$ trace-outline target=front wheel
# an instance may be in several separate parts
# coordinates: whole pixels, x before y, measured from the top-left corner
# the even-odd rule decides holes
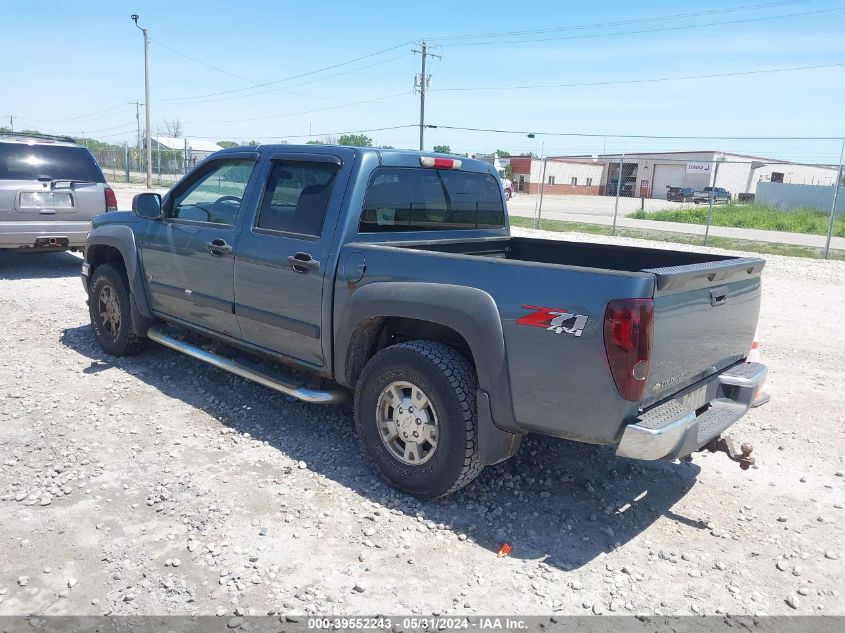
[[[133,333],[128,283],[123,268],[110,264],[102,264],[95,269],[89,285],[89,310],[91,322],[97,341],[106,353],[116,356],[126,356],[139,352],[144,340]]]
[[[394,345],[379,352],[368,361],[357,383],[354,402],[356,429],[362,450],[375,472],[397,489],[423,499],[431,499],[452,493],[470,483],[482,470],[478,449],[476,400],[477,378],[474,368],[456,349],[442,343],[418,340]]]

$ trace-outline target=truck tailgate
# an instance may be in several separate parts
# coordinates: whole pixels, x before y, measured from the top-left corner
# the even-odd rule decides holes
[[[758,258],[737,258],[735,259],[643,270],[655,275],[653,348],[647,386],[641,406],[645,408],[702,379],[746,358],[752,344],[759,312],[761,287],[760,277],[765,261]]]

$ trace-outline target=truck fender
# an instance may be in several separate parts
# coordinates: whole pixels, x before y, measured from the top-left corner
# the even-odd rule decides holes
[[[343,316],[338,326],[335,350],[336,379],[347,387],[354,388],[347,373],[350,349],[359,327],[367,328],[375,320],[387,317],[401,317],[431,322],[452,329],[465,339],[474,357],[479,387],[479,426],[489,424],[491,428],[479,429],[479,437],[487,444],[518,447],[518,441],[507,436],[519,433],[514,417],[503,330],[498,310],[494,300],[488,293],[476,288],[455,285],[420,282],[379,282],[366,285],[355,291],[343,309]],[[488,459],[493,459],[495,451],[491,449]]]
[[[148,298],[134,233],[131,227],[123,225],[111,224],[97,227],[89,234],[86,245],[85,260],[94,268],[98,263],[96,246],[107,246],[116,249],[121,255],[126,272],[130,289],[130,297],[133,320],[133,332],[139,336],[145,336],[148,328],[155,323]]]

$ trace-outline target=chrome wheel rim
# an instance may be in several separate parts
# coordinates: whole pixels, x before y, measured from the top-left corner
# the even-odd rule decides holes
[[[104,285],[98,296],[98,310],[102,327],[113,338],[117,336],[120,330],[121,321],[120,314],[120,305],[118,300],[117,293],[113,287],[109,285]]]
[[[437,448],[439,437],[439,427],[437,415],[428,397],[418,386],[406,381],[394,381],[383,390],[378,399],[376,410],[376,419],[380,436],[385,446],[397,459],[406,464],[417,466],[428,462],[433,456]]]

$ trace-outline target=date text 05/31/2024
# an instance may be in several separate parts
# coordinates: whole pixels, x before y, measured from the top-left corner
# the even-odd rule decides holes
[[[309,618],[307,622],[308,629],[319,630],[334,630],[338,629],[353,630],[391,630],[396,625],[401,625],[403,630],[491,630],[524,630],[529,627],[524,619],[518,618],[495,616],[488,617],[476,616],[471,619],[466,617],[412,616],[410,617],[322,617]]]

